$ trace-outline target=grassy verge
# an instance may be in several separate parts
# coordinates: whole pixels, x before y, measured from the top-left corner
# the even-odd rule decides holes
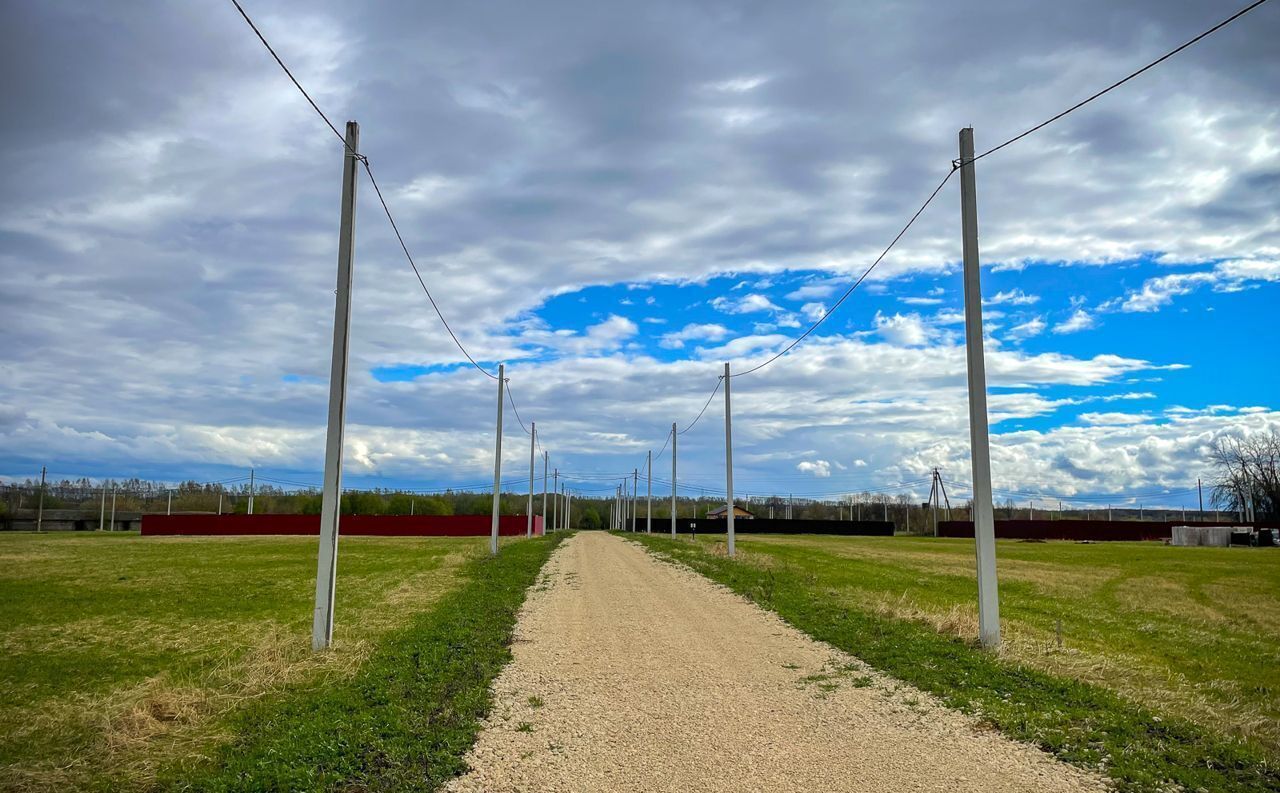
[[[213,764],[165,779],[166,787],[177,790],[223,791],[238,790],[374,790],[429,791],[464,770],[463,754],[469,749],[490,706],[489,684],[510,658],[509,646],[518,610],[542,566],[563,535],[506,544],[497,557],[476,559],[462,567],[463,585],[440,598],[430,610],[413,619],[409,626],[386,637],[353,677],[337,683],[300,690],[285,698],[248,709],[234,724],[236,735]]]
[[[1168,715],[1136,703],[1105,686],[1037,669],[1017,659],[985,652],[925,619],[903,618],[886,612],[875,597],[852,597],[841,579],[857,564],[842,556],[811,547],[794,556],[769,552],[784,544],[777,538],[739,538],[739,557],[731,561],[723,555],[723,539],[711,538],[697,543],[647,535],[625,536],[697,571],[772,610],[804,632],[860,657],[875,667],[936,696],[950,706],[977,715],[1009,736],[1036,744],[1069,762],[1103,771],[1125,792],[1175,789],[1217,791],[1274,791],[1280,789],[1280,772],[1259,744],[1223,736],[1181,717]],[[918,587],[929,589],[927,575],[916,574]],[[1003,593],[1005,605],[1017,597],[1006,589]],[[866,537],[839,540],[849,546]]]
[[[245,707],[311,681],[348,679],[388,631],[396,629],[462,581],[459,572],[466,559],[484,553],[484,539],[346,538],[339,553],[338,621],[333,652],[316,655],[309,650],[316,546],[314,537],[157,538],[120,534],[0,534],[0,751],[0,790],[138,789],[153,785],[158,769],[178,763],[199,763],[229,737],[228,717]]]

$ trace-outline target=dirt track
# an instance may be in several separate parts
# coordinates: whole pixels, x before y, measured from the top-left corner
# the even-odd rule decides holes
[[[785,625],[779,619],[688,570],[658,561],[630,542],[598,533],[581,533],[567,542],[553,556],[520,616],[513,660],[497,681],[495,711],[468,758],[473,771],[449,785],[453,791],[897,791],[1098,791],[1106,788],[1098,778],[1058,762],[1038,750],[985,731],[917,691],[870,671],[860,662]]]

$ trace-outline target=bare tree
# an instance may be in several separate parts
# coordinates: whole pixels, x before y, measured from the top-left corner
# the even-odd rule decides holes
[[[1243,437],[1219,437],[1211,447],[1210,458],[1215,470],[1215,478],[1212,500],[1216,506],[1257,518],[1274,518],[1280,515],[1280,431],[1273,430],[1269,433]]]

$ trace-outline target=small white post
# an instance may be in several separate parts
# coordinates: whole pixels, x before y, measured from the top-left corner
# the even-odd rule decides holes
[[[101,489],[101,501],[100,514],[99,531],[103,531],[105,523],[106,495],[106,489],[104,485]]]
[[[999,603],[997,583],[986,386],[982,323],[982,310],[973,134],[972,127],[959,131],[964,297],[973,494],[973,504],[979,602],[979,629],[981,645],[991,649],[1000,645]]]
[[[498,550],[500,501],[501,493],[501,469],[503,418],[505,379],[505,365],[500,363],[498,375],[497,406],[493,495],[492,506],[490,548],[491,554],[496,555]]]
[[[671,430],[672,458],[671,506],[671,534],[674,538],[677,532],[676,526],[677,516],[677,443],[678,434],[677,424],[673,421]]]
[[[353,280],[354,228],[359,142],[359,124],[349,121],[346,126],[336,291],[326,445],[312,638],[313,652],[330,647],[333,632],[337,545],[339,534],[342,461],[345,424],[346,392],[350,338],[351,292]],[[251,468],[248,514],[253,514],[254,472]]]
[[[251,515],[254,513],[255,473],[254,469],[251,469],[247,510],[247,514]]]
[[[536,422],[531,421],[530,442],[529,471],[529,487],[527,509],[527,528],[526,537],[532,537],[533,517],[533,509],[535,470]]]
[[[724,403],[725,425],[726,480],[727,502],[727,552],[730,557],[735,556],[735,538],[734,515],[732,446],[731,411],[731,382],[730,365],[727,361],[724,365]]]

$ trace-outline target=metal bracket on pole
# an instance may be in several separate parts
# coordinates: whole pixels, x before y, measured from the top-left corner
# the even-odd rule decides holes
[[[336,294],[325,461],[312,640],[313,651],[328,648],[332,641],[336,579],[336,563],[341,501],[341,479],[345,418],[347,373],[350,341],[351,292],[353,280],[354,229],[359,141],[359,125],[350,121],[346,125]],[[248,513],[252,515],[254,470],[251,471]]]
[[[734,514],[732,443],[730,382],[731,383],[730,365],[727,361],[724,365],[724,395],[726,474],[727,508],[727,554],[732,558],[735,554],[735,537]]]
[[[1000,643],[999,603],[997,582],[987,403],[983,334],[973,133],[972,127],[959,131],[965,320],[970,427],[976,562],[977,571],[980,643],[985,647],[996,648]]]
[[[504,399],[504,391],[506,387],[505,376],[505,365],[500,363],[498,374],[497,409],[493,492],[491,526],[490,549],[492,555],[496,555],[498,550],[500,502],[501,494],[501,467]]]

